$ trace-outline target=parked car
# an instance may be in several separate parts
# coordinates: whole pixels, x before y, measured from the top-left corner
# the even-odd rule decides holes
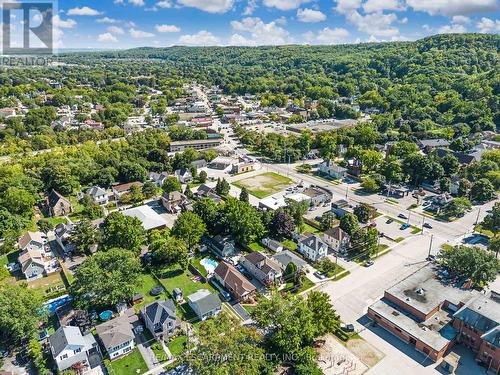
[[[407,216],[406,216],[403,214],[399,214],[398,217],[404,219],[408,219]]]
[[[401,224],[400,230],[405,230],[409,228],[411,226],[408,224],[403,224],[402,226]]]
[[[436,261],[436,256],[434,255],[430,255],[425,259],[432,262]]]
[[[326,276],[324,273],[317,271],[313,273],[314,276],[321,280],[323,280],[327,277]]]
[[[427,223],[424,223],[423,227],[430,229],[432,229],[433,228],[431,224]]]
[[[349,332],[353,332],[355,331],[354,326],[353,324],[347,324],[341,323],[340,328],[344,331]]]
[[[391,224],[393,221],[393,219],[388,219],[386,222],[386,224]]]
[[[364,263],[364,267],[370,267],[375,263],[371,260],[369,260]]]

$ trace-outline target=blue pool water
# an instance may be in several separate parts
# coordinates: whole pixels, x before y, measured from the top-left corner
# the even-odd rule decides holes
[[[111,319],[112,315],[113,315],[112,311],[108,310],[107,310],[100,313],[99,316],[101,320],[106,321],[110,319]]]
[[[200,263],[206,270],[209,274],[214,272],[214,271],[218,264],[216,261],[209,258],[204,258],[206,259],[202,259]]]
[[[63,305],[67,302],[72,300],[72,297],[68,295],[67,295],[60,298],[54,300],[48,303],[43,307],[45,307],[49,310],[51,315],[55,313],[58,307],[62,306]]]

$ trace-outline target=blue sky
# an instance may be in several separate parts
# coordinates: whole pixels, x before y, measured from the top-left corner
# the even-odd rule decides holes
[[[500,0],[276,0],[74,0],[60,0],[58,6],[59,11],[56,21],[58,46],[62,48],[127,48],[141,46],[200,45],[269,45],[295,43],[324,44],[355,43],[372,41],[413,40],[434,34],[450,32],[473,32],[500,33]]]

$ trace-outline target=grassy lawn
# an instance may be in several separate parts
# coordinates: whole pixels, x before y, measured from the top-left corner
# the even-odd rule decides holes
[[[63,224],[67,223],[67,219],[63,217],[47,217],[49,218],[44,218],[44,220],[51,224],[54,227],[58,225],[58,224],[65,223]]]
[[[51,292],[59,287],[65,288],[65,284],[62,278],[62,272],[57,272],[51,274],[46,277],[39,278],[28,282],[28,287],[31,288],[37,289],[41,291],[46,294]]]
[[[162,363],[167,361],[168,359],[168,357],[166,353],[163,349],[162,345],[158,342],[154,342],[151,346],[151,350],[152,350],[158,362]]]
[[[256,242],[254,242],[248,245],[248,247],[253,251],[266,251],[266,249],[258,243]]]
[[[304,277],[303,283],[301,287],[295,292],[297,294],[302,292],[314,286],[315,284],[310,280],[306,277]]]
[[[136,293],[141,293],[143,296],[143,302],[134,306],[137,311],[145,305],[156,300],[161,299],[165,299],[167,296],[163,293],[155,297],[150,295],[150,292],[154,287],[161,286],[151,274],[145,273],[140,276],[138,284],[138,288],[136,289]]]
[[[395,205],[400,204],[398,203],[400,202],[395,199],[390,198],[386,198],[385,201],[388,203],[393,204],[397,204]]]
[[[297,243],[292,240],[287,239],[287,240],[282,241],[283,246],[291,250],[297,250],[298,246]]]
[[[306,223],[304,223],[302,233],[308,232],[312,234],[316,234],[321,233],[321,231],[310,225]]]
[[[206,277],[208,273],[204,266],[201,263],[201,262],[203,258],[195,257],[191,262],[192,265],[205,277]]]
[[[115,361],[111,362],[110,366],[110,370],[111,375],[128,375],[141,374],[148,371],[147,366],[138,349],[134,349],[131,353],[124,357]]]
[[[173,356],[177,356],[181,354],[186,350],[187,340],[187,336],[182,335],[175,338],[170,341],[167,345],[169,349]]]
[[[247,188],[248,192],[256,197],[261,199],[278,192],[292,185],[293,181],[287,177],[272,172],[268,172],[260,175],[245,179],[240,180],[233,183],[233,185],[241,189],[243,187]]]
[[[337,281],[340,280],[345,277],[349,275],[351,273],[348,271],[344,273],[339,275],[333,279],[333,281]]]
[[[256,309],[257,305],[257,304],[250,305],[246,304],[247,305],[242,305],[243,307],[247,312],[247,313],[251,315],[254,310]]]
[[[185,271],[178,269],[173,269],[171,270],[165,270],[160,276],[159,274],[161,283],[167,291],[172,294],[174,288],[180,288],[183,294],[184,298],[195,292],[200,289],[207,289],[214,292],[214,290],[209,283],[195,282],[190,279],[194,275],[187,270]]]
[[[483,229],[481,225],[480,226],[479,224],[475,226],[475,231],[481,234],[485,235],[489,237],[493,237],[494,235],[495,234],[491,231],[486,229]]]

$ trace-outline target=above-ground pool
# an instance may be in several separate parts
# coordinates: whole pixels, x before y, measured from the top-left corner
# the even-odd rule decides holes
[[[52,315],[56,312],[57,308],[63,305],[67,302],[72,300],[72,296],[66,295],[59,298],[53,300],[47,303],[44,307],[45,307],[49,310],[51,315]]]
[[[200,261],[200,264],[205,268],[208,273],[209,274],[213,273],[218,264],[215,260],[209,258],[205,258]]]

